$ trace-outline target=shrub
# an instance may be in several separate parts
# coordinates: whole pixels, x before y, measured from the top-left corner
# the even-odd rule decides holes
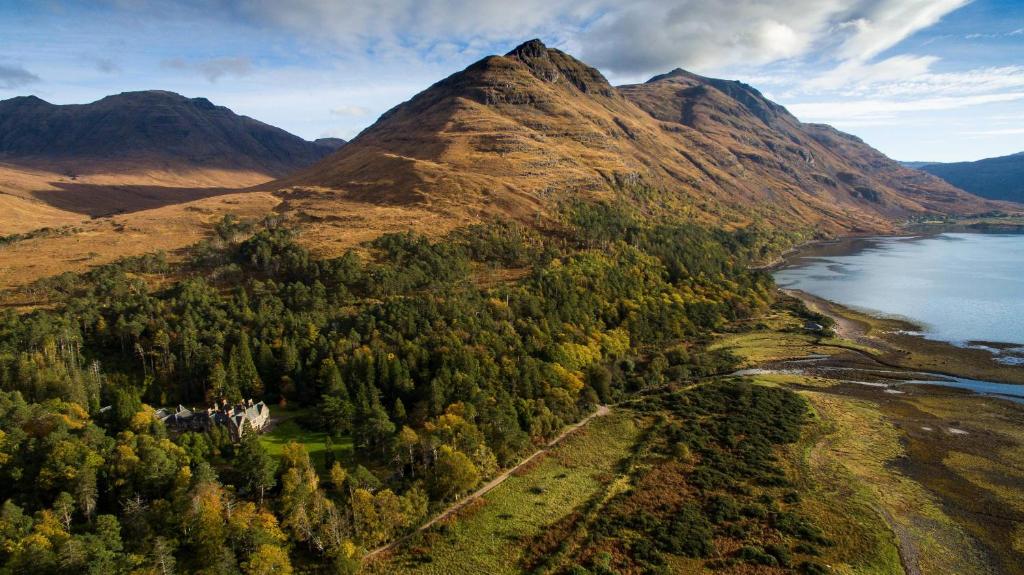
[[[767,553],[762,549],[758,547],[748,546],[743,546],[736,555],[744,562],[760,565],[773,566],[779,565],[775,557]]]

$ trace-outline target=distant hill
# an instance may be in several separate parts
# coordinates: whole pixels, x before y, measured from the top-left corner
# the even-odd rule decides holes
[[[939,177],[962,189],[982,197],[995,200],[1004,200],[1024,203],[1024,151],[1013,155],[991,158],[970,162],[944,163],[927,163],[918,168]]]
[[[391,205],[424,205],[447,216],[471,218],[496,213],[532,221],[575,199],[624,198],[650,213],[690,213],[703,221],[740,226],[755,220],[831,233],[888,230],[896,221],[917,213],[975,212],[990,209],[984,202],[924,173],[901,166],[854,137],[822,125],[804,124],[749,86],[736,82],[706,78],[678,70],[635,86],[612,87],[599,71],[534,39],[504,55],[488,57],[439,82],[384,115],[334,155],[268,187],[302,187],[338,190],[341,196],[295,196],[292,207],[327,212],[326,202],[336,198]]]
[[[189,98],[167,91],[141,91],[109,96],[92,103],[79,105],[53,105],[34,96],[18,97],[0,102],[0,162],[81,168],[93,162],[118,165],[121,170],[164,168],[207,168],[257,171],[273,176],[281,176],[313,163],[331,151],[334,145],[306,141],[283,130],[235,113],[204,98]]]
[[[344,140],[329,137],[311,143],[276,127],[234,113],[203,98],[189,98],[166,91],[144,91],[118,94],[84,105],[53,105],[32,95],[0,101],[0,235],[25,232],[42,227],[58,227],[82,221],[83,216],[99,216],[150,209],[199,199],[257,185],[306,167],[343,146]]]
[[[919,169],[925,166],[937,163],[939,162],[921,161],[902,161],[900,162],[903,166],[914,169]]]
[[[334,151],[340,148],[347,143],[345,139],[330,137],[325,138],[321,138],[314,140],[313,144],[314,143],[322,147],[329,149],[330,151]]]

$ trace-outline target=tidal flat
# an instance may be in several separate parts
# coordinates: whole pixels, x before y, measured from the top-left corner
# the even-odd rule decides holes
[[[947,386],[917,384],[924,371],[958,377],[981,378],[1006,382],[1024,382],[1024,368],[996,363],[989,352],[908,335],[905,322],[874,317],[795,291],[800,300],[784,298],[773,312],[719,337],[717,345],[736,354],[747,369],[738,373],[768,385],[781,385],[798,391],[810,401],[820,422],[818,433],[792,460],[806,479],[805,492],[818,496],[821,517],[837,516],[834,537],[849,548],[876,548],[884,556],[884,543],[871,529],[847,530],[834,510],[858,505],[865,522],[888,525],[906,573],[1024,573],[1024,427],[1024,405],[996,395],[979,394]],[[813,313],[822,313],[835,321],[835,333],[808,331],[799,310],[805,305]]]

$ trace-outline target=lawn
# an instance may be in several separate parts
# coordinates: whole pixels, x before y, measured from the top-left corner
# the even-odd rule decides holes
[[[630,413],[614,410],[610,415],[598,418],[522,471],[515,474],[480,500],[461,512],[457,519],[447,521],[410,540],[385,561],[380,561],[368,568],[371,573],[413,573],[436,574],[465,573],[520,573],[525,543],[609,488],[619,463],[627,457],[640,432]]]
[[[271,412],[272,419],[276,419],[272,429],[260,436],[260,441],[270,454],[279,457],[282,453],[284,446],[293,441],[304,446],[309,453],[314,464],[321,473],[325,472],[326,450],[325,443],[327,436],[325,432],[311,430],[303,427],[299,422],[311,412],[307,409],[293,408],[277,408]],[[346,436],[336,441],[333,446],[335,459],[344,463],[352,460],[353,454],[353,445],[351,437]]]

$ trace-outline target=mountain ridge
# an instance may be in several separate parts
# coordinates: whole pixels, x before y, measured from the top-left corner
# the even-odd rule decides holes
[[[933,177],[904,168],[854,137],[823,126],[803,123],[754,88],[740,82],[708,78],[678,69],[634,86],[613,87],[599,71],[538,40],[527,41],[502,56],[488,56],[432,86],[389,111],[345,147],[308,168],[265,187],[305,187],[333,190],[347,198],[382,204],[424,204],[473,216],[494,212],[521,219],[551,216],[561,204],[579,199],[611,199],[625,195],[636,201],[638,189],[655,190],[656,199],[642,200],[652,212],[691,212],[696,219],[739,227],[764,218],[792,227],[811,225],[833,234],[892,230],[898,220],[924,213],[964,213],[995,208]]]
[[[971,162],[933,162],[915,166],[919,170],[927,172],[978,196],[994,200],[1003,200],[1024,203],[1024,151],[1004,156],[983,159]]]
[[[122,168],[187,167],[262,171],[274,178],[310,164],[323,157],[329,148],[314,142],[308,142],[283,130],[219,106],[204,97],[190,98],[162,89],[109,95],[90,103],[61,105],[52,104],[33,95],[0,101],[0,161],[37,165],[74,166],[81,171],[91,162],[118,162]]]
[[[0,285],[17,285],[68,270],[78,270],[155,249],[173,251],[196,242],[227,212],[248,219],[270,214],[296,228],[298,241],[319,257],[333,257],[385,233],[413,231],[435,237],[459,227],[496,218],[513,219],[530,226],[558,229],[578,201],[626,204],[640,218],[681,220],[733,230],[750,226],[782,230],[792,242],[854,234],[895,233],[902,221],[939,214],[971,214],[1008,209],[1008,205],[971,196],[928,174],[900,166],[854,137],[822,125],[804,124],[750,86],[678,72],[642,85],[615,88],[599,71],[539,41],[525,43],[504,55],[489,56],[438,82],[387,112],[344,146],[309,167],[272,182],[255,172],[222,172],[186,197],[179,186],[195,181],[196,173],[174,174],[180,180],[168,188],[165,174],[155,174],[142,186],[88,176],[45,181],[56,188],[19,197],[0,194],[0,209],[13,197],[23,214],[41,200],[62,207],[76,197],[96,203],[69,207],[94,218],[81,224],[83,231],[24,240],[0,250]],[[27,220],[0,219],[0,234],[67,224],[55,215]],[[0,188],[6,182],[0,158]],[[125,197],[136,202],[125,211]]]

